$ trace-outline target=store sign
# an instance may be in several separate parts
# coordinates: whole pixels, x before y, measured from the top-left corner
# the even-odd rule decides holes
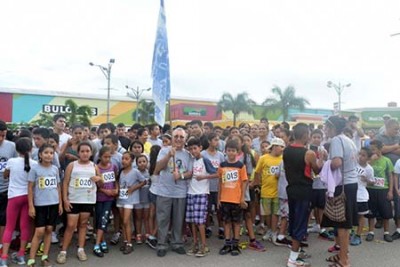
[[[61,105],[54,105],[44,104],[42,108],[42,112],[45,113],[60,113],[62,114],[67,113],[71,113],[71,110],[69,106]],[[91,106],[92,116],[97,116],[98,114],[98,109]]]

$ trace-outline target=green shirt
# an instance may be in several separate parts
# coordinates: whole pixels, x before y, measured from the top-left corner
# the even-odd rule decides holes
[[[378,160],[374,161],[371,165],[373,168],[374,172],[375,184],[371,186],[368,186],[368,188],[379,189],[388,189],[389,187],[389,181],[390,175],[394,170],[393,164],[392,163],[390,159],[384,156],[381,156]]]

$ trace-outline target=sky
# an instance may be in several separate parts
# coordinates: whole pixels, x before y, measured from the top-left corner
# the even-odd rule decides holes
[[[326,87],[328,80],[338,84],[352,84],[342,91],[342,109],[369,107],[385,107],[389,101],[400,101],[400,36],[390,36],[400,32],[400,0],[377,1],[373,0],[279,0],[165,0],[168,33],[172,97],[185,97],[218,100],[225,91],[234,94],[246,91],[252,99],[259,103],[272,95],[271,88],[277,86],[284,88],[290,85],[295,86],[297,95],[308,99],[312,108],[332,108],[338,97],[334,89]],[[1,2],[0,7],[0,25],[2,36],[0,43],[0,87],[71,92],[82,92],[106,96],[107,81],[98,68],[89,66],[89,62],[106,66],[111,58],[115,59],[111,74],[112,97],[126,95],[125,85],[142,88],[152,87],[151,66],[159,7],[159,0],[93,0],[45,1],[16,0]]]

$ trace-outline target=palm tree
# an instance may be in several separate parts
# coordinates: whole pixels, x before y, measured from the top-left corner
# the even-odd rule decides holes
[[[262,104],[265,108],[265,114],[269,109],[274,110],[278,110],[282,112],[284,122],[288,119],[289,109],[292,108],[297,108],[304,111],[306,105],[310,104],[308,100],[302,97],[297,97],[295,94],[295,88],[292,86],[288,86],[283,92],[280,87],[276,86],[271,90],[274,95],[275,93],[275,98],[266,98]]]
[[[70,112],[66,114],[68,123],[71,125],[78,123],[83,124],[89,126],[91,125],[90,118],[92,116],[92,112],[91,108],[87,105],[78,106],[72,99],[69,99],[65,101],[65,106],[69,106]]]
[[[229,93],[224,93],[217,104],[217,112],[218,114],[222,112],[223,111],[231,111],[233,114],[233,123],[235,127],[236,125],[236,120],[238,115],[242,112],[246,112],[249,114],[254,114],[254,111],[252,105],[256,104],[255,103],[255,102],[249,98],[247,93],[245,92],[239,94],[235,97],[233,96]]]
[[[51,114],[45,113],[40,113],[39,115],[39,119],[36,120],[31,123],[39,125],[43,127],[49,127],[53,126],[53,116]]]
[[[132,114],[132,117],[134,121],[136,117],[136,112],[138,112],[138,122],[144,125],[152,123],[154,123],[154,113],[155,105],[154,101],[149,101],[145,99],[141,99],[143,100],[140,100],[137,108]]]

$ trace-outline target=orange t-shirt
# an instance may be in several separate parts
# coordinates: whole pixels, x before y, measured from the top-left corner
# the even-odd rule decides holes
[[[242,162],[238,161],[234,163],[228,163],[227,161],[223,161],[218,169],[218,174],[220,178],[220,201],[223,202],[239,204],[242,196],[242,182],[247,181],[248,179],[246,170],[246,166]]]

